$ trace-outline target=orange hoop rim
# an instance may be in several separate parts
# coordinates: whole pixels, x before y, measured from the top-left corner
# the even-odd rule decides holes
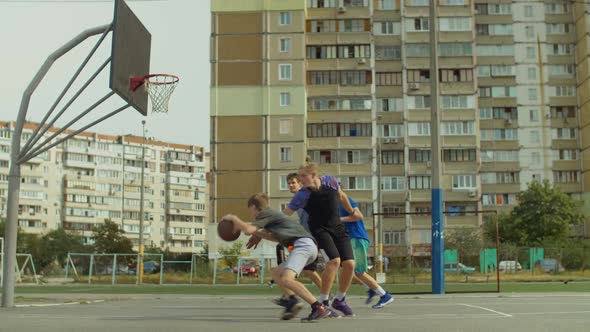
[[[145,84],[154,85],[171,85],[169,84],[176,85],[179,81],[179,77],[175,75],[169,74],[150,74],[145,76],[133,77],[130,80],[130,90],[133,91],[137,90],[141,86]],[[170,80],[164,81],[166,80],[159,81],[151,79],[156,78],[156,77],[160,77],[165,79],[170,77]]]

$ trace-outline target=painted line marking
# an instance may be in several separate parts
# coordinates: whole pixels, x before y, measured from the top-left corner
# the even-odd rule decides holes
[[[479,306],[472,305],[461,303],[457,303],[460,305],[469,307],[476,308],[487,311],[492,312],[505,317],[513,317],[512,315],[505,313],[501,312],[491,309]]]

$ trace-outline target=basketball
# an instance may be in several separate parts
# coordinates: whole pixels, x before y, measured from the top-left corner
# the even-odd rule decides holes
[[[239,238],[241,232],[238,230],[234,231],[233,226],[234,228],[233,223],[231,220],[223,219],[219,221],[217,229],[219,237],[225,241],[234,241]]]

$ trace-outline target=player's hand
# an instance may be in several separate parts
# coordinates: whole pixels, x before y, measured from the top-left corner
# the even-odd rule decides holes
[[[246,245],[247,250],[248,249],[252,249],[252,248],[256,249],[257,247],[257,246],[261,240],[261,238],[255,235],[252,235]]]

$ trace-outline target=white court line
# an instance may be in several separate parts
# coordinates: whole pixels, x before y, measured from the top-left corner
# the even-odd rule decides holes
[[[559,312],[531,312],[517,313],[512,314],[514,315],[536,315],[555,314],[573,314],[590,313],[590,311],[563,311]]]
[[[35,304],[18,304],[14,306],[18,308],[33,307],[47,307],[58,306],[75,305],[79,305],[83,303],[86,304],[92,304],[104,302],[106,300],[95,300],[91,301],[75,302],[59,303],[55,303]]]
[[[476,308],[487,311],[495,313],[501,315],[505,317],[513,317],[512,315],[505,313],[493,310],[494,309],[491,309],[479,306],[472,305],[461,303],[457,303],[460,305],[466,306],[469,307]]]

